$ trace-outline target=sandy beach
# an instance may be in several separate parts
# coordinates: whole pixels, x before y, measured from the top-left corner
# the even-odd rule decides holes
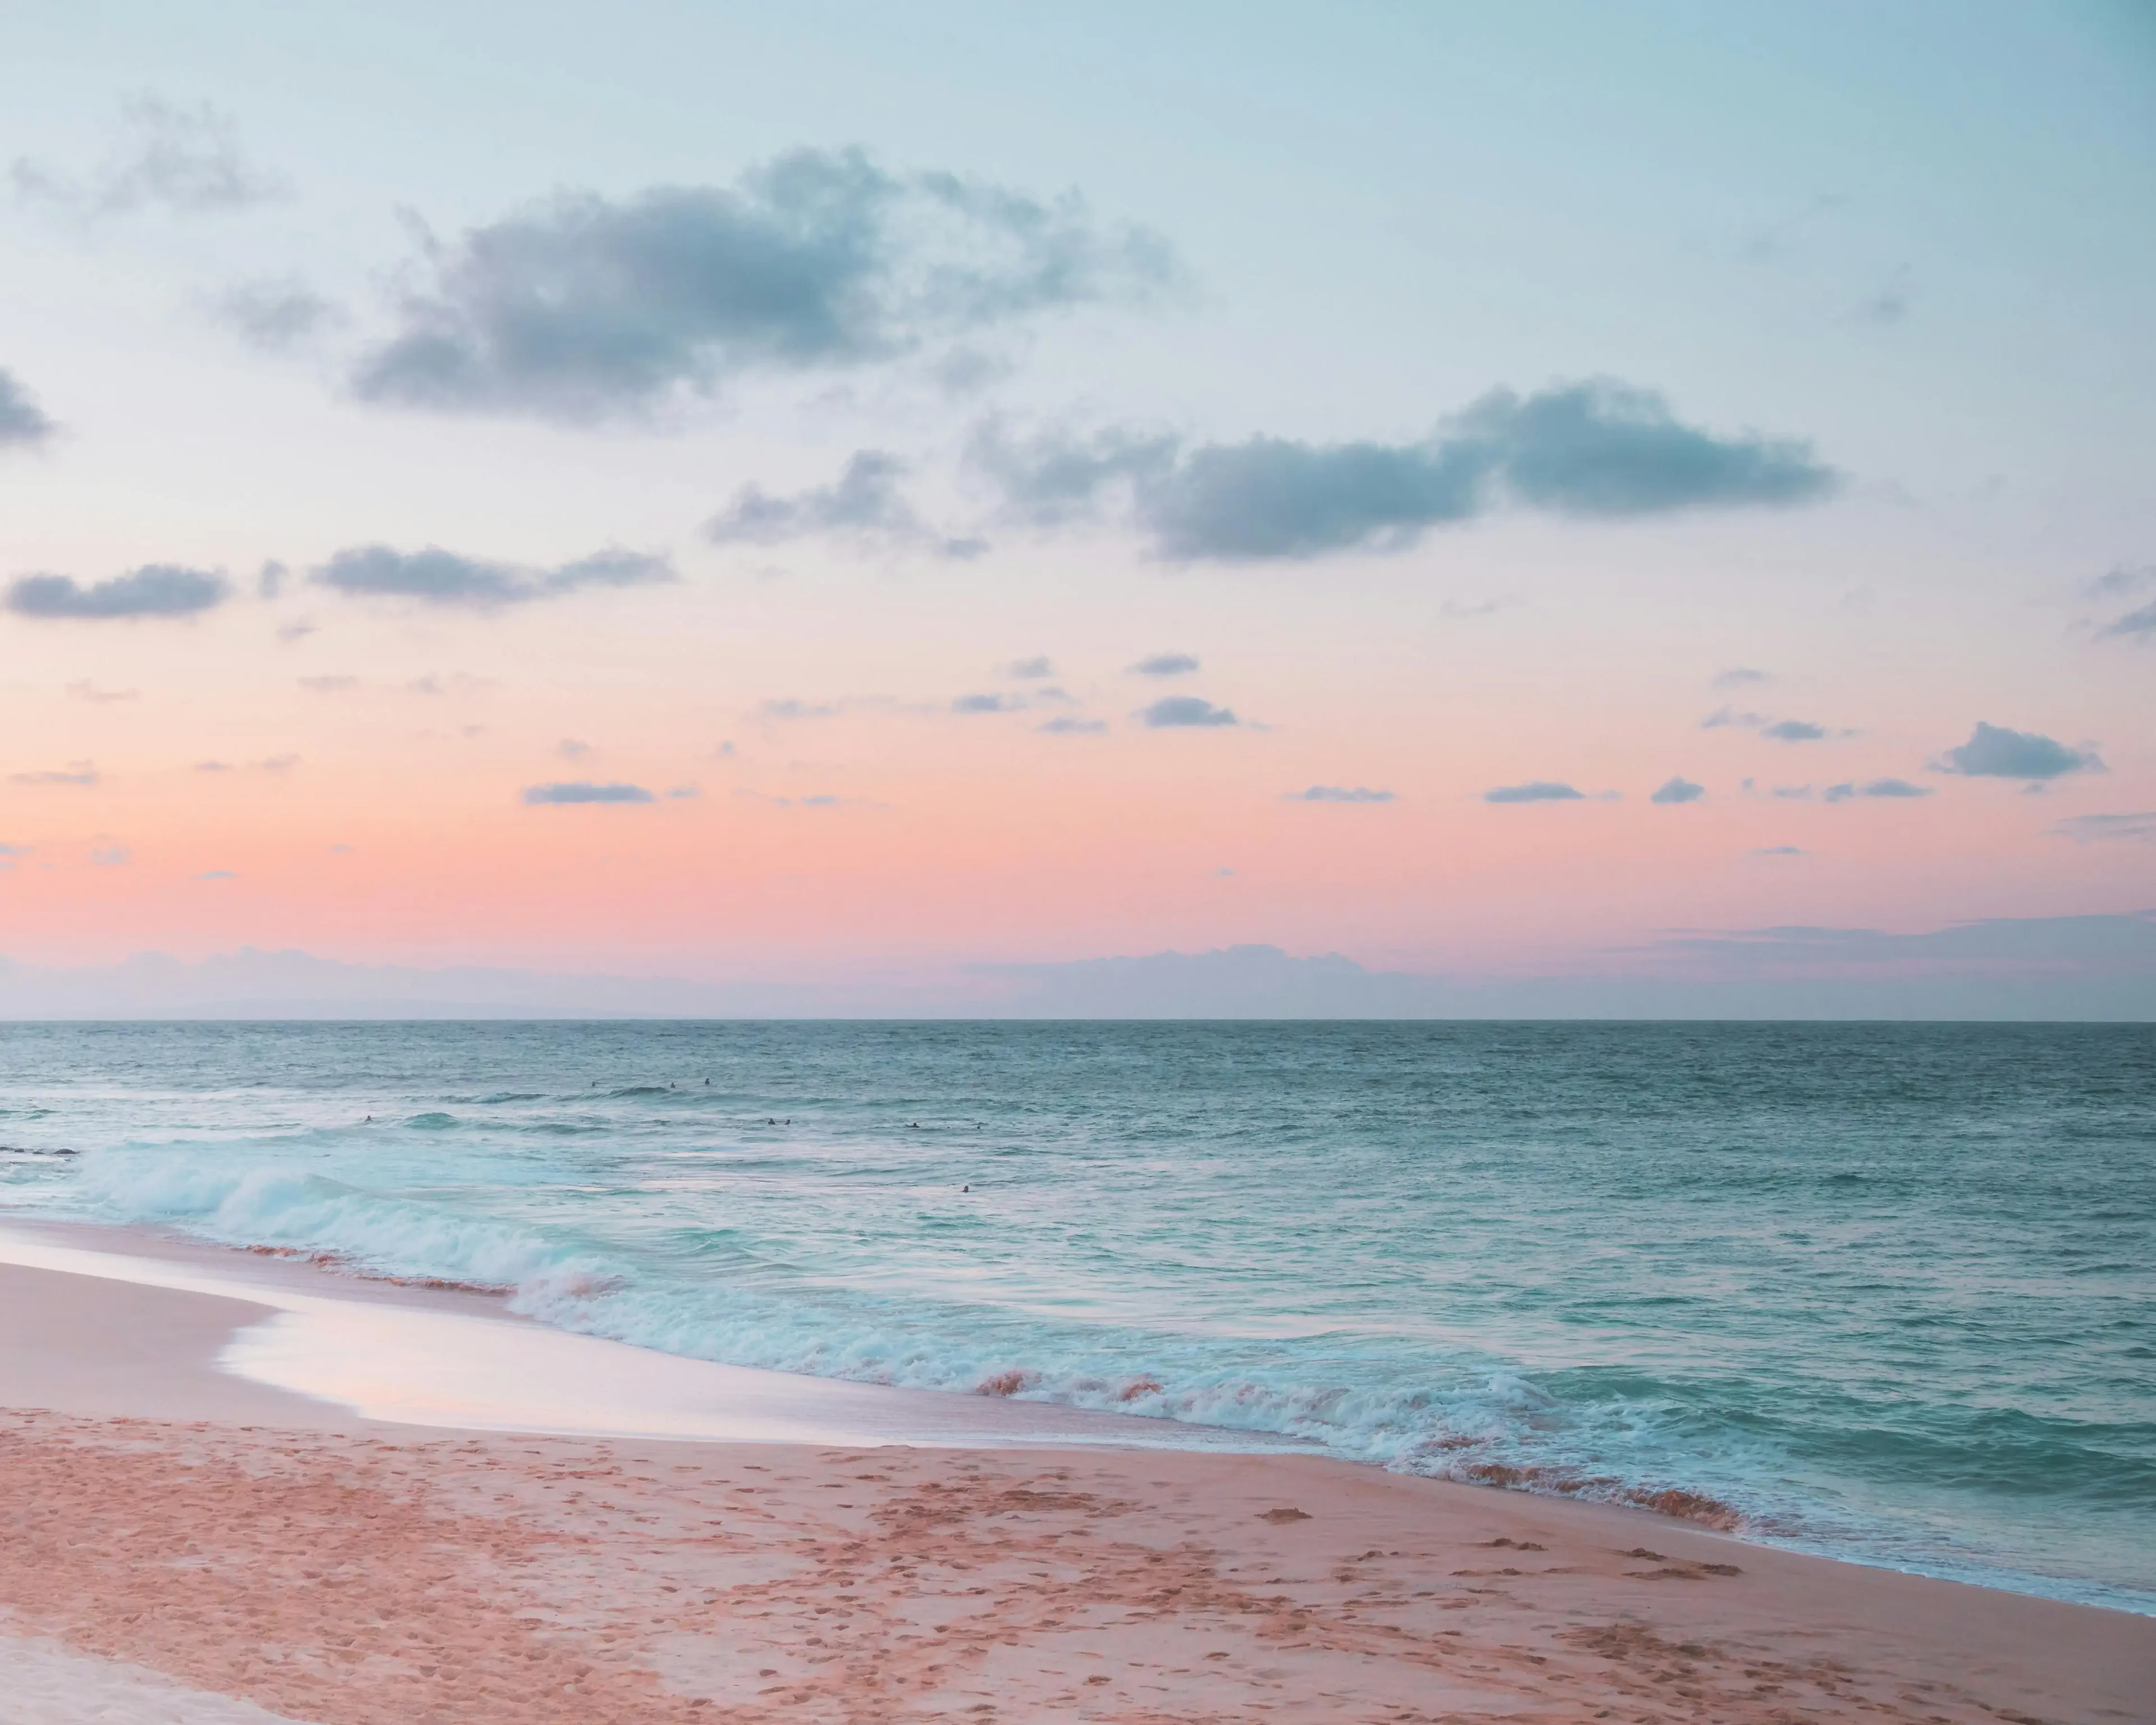
[[[2127,1721],[2146,1718],[2156,1681],[2156,1621],[1773,1551],[1649,1512],[1407,1477],[1305,1455],[1118,1448],[1124,1422],[977,1398],[927,1397],[750,1374],[709,1383],[751,1400],[802,1391],[797,1407],[750,1409],[754,1419],[855,1434],[855,1441],[748,1441],[467,1429],[383,1419],[226,1368],[305,1301],[501,1323],[480,1296],[361,1283],[305,1266],[249,1263],[237,1293],[144,1283],[141,1254],[84,1269],[82,1230],[8,1230],[0,1360],[0,1717],[216,1725],[280,1718],[335,1725],[542,1725],[542,1722],[977,1719],[1304,1720]],[[170,1280],[215,1279],[218,1254],[169,1248]],[[893,1440],[932,1414],[948,1429]]]

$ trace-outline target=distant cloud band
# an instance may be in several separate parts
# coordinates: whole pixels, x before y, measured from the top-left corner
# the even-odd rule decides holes
[[[229,596],[230,585],[221,575],[170,565],[151,565],[86,586],[65,575],[42,574],[18,577],[8,586],[4,601],[7,609],[18,616],[44,620],[106,620],[189,618],[217,607]]]

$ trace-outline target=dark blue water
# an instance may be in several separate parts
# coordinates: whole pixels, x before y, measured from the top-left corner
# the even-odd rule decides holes
[[[1344,1455],[1423,1472],[1672,1506],[1805,1548],[2143,1610],[2156,1609],[2156,1035],[2150,1026],[937,1024],[14,1026],[0,1029],[0,1142],[82,1156],[0,1155],[0,1203],[92,1219],[148,1221],[223,1241],[326,1250],[366,1268],[499,1283],[548,1322],[689,1354],[871,1381],[1018,1394],[1319,1437]]]

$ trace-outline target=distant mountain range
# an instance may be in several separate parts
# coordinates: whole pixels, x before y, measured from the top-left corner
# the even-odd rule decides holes
[[[1266,945],[1055,963],[953,967],[927,981],[844,983],[715,983],[470,967],[436,968],[351,963],[296,951],[240,950],[192,962],[148,952],[107,967],[45,968],[0,958],[0,1019],[918,1018],[1178,1019],[1722,1018],[2156,1020],[2156,912],[2130,915],[1987,920],[1917,934],[1799,927],[1671,935],[1631,950],[1593,954],[1570,973],[1510,978],[1448,977],[1371,970],[1337,953],[1299,958]]]

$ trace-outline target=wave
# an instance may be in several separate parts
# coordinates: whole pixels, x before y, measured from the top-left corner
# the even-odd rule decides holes
[[[1552,1441],[1568,1412],[1551,1394],[1517,1372],[1481,1367],[1419,1388],[1317,1381],[1280,1365],[1254,1373],[1245,1362],[1206,1361],[1202,1345],[1131,1330],[1081,1332],[891,1301],[656,1276],[629,1256],[562,1233],[463,1213],[449,1204],[373,1192],[308,1169],[273,1165],[234,1170],[190,1156],[107,1150],[85,1158],[79,1194],[105,1217],[168,1226],[244,1250],[311,1262],[324,1269],[408,1285],[501,1291],[516,1312],[559,1327],[686,1356],[850,1381],[1039,1401],[1313,1440],[1343,1455],[1413,1472],[1513,1488],[1635,1503],[1732,1530],[1758,1516],[1724,1497],[1592,1466],[1589,1444]]]
[[[850,1381],[1036,1401],[1306,1440],[1345,1458],[1467,1483],[1635,1506],[1724,1531],[1995,1582],[2000,1570],[1941,1534],[1884,1535],[1854,1501],[1841,1505],[1789,1484],[1799,1461],[1834,1477],[1871,1448],[1856,1472],[1973,1484],[1969,1443],[1924,1446],[1861,1429],[1854,1404],[1804,1409],[1733,1402],[1730,1386],[1684,1385],[1631,1369],[1532,1370],[1462,1349],[1408,1355],[1344,1332],[1277,1343],[1037,1318],[1007,1308],[798,1283],[721,1225],[629,1247],[572,1229],[469,1212],[453,1198],[399,1196],[282,1162],[236,1165],[267,1147],[261,1144],[94,1149],[69,1163],[74,1204],[104,1219],[166,1226],[229,1246],[406,1285],[500,1292],[516,1312],[558,1327],[689,1357]],[[1975,1438],[2025,1452],[1999,1462],[2018,1479],[2046,1447],[2072,1451],[2068,1434],[2002,1420]],[[2032,1590],[2088,1598],[2071,1584],[2024,1576]],[[2109,1476],[2074,1481],[2082,1491],[2118,1489]]]

